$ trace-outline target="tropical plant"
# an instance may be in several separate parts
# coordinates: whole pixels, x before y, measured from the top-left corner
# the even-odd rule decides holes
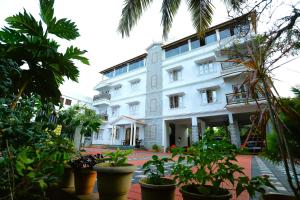
[[[12,103],[12,107],[15,107],[19,99],[23,95],[29,95],[32,93],[39,94],[42,101],[50,100],[54,103],[59,103],[60,96],[59,85],[63,83],[65,77],[76,82],[79,74],[78,70],[74,63],[74,59],[80,61],[84,64],[89,64],[88,59],[83,56],[86,51],[81,50],[73,46],[68,47],[65,52],[59,52],[60,45],[53,39],[56,37],[70,41],[75,39],[80,35],[75,23],[65,18],[57,19],[54,15],[54,0],[40,0],[40,12],[41,20],[37,20],[29,13],[26,10],[13,16],[6,18],[8,26],[0,29],[0,63],[4,62],[9,65],[17,66],[18,73],[9,73],[13,83],[11,93],[15,95],[14,101]]]
[[[101,124],[101,119],[97,115],[95,111],[83,105],[82,105],[77,104],[65,110],[61,110],[58,114],[58,123],[62,125],[62,134],[66,135],[71,139],[73,139],[76,128],[78,127],[82,128],[80,130],[81,137],[80,141],[82,141],[82,137],[85,136],[91,136],[92,132],[97,132]]]
[[[152,146],[152,150],[156,152],[160,152],[161,150],[160,146],[156,144],[153,144]]]
[[[151,0],[125,0],[121,18],[119,22],[118,30],[122,35],[122,37],[129,36],[131,29],[135,26],[145,10],[154,2]],[[212,1],[187,0],[187,5],[190,12],[194,28],[196,29],[201,37],[209,27],[212,21],[213,9],[214,7]],[[175,16],[180,6],[181,0],[163,0],[160,10],[162,14],[161,23],[163,27],[163,36],[166,40],[172,25],[174,16]],[[240,6],[244,1],[240,0],[223,0],[223,2],[231,7],[235,10],[238,10]]]
[[[221,52],[232,58],[225,61],[239,64],[244,66],[248,70],[244,73],[245,79],[242,85],[247,87],[247,99],[246,104],[250,98],[255,101],[258,108],[256,114],[251,117],[252,127],[252,131],[259,132],[262,138],[266,138],[266,127],[269,121],[271,121],[275,132],[277,136],[278,145],[281,157],[282,157],[289,183],[296,197],[300,200],[300,184],[294,164],[295,162],[294,156],[291,152],[287,137],[292,136],[294,141],[299,147],[300,141],[299,130],[294,132],[289,128],[280,115],[285,115],[290,120],[295,121],[299,121],[300,113],[290,106],[283,103],[273,81],[272,76],[274,70],[283,66],[280,61],[284,58],[299,54],[299,41],[298,26],[297,22],[300,16],[300,10],[293,6],[291,13],[277,21],[271,31],[266,32],[263,34],[250,37],[245,41],[239,40],[233,42],[228,48],[224,48]],[[266,103],[261,103],[262,98],[266,100]]]
[[[186,153],[184,148],[176,148],[172,150],[172,157],[178,156],[178,160],[175,164],[172,171],[175,180],[177,180],[179,185],[186,187],[190,192],[199,194],[210,195],[218,195],[223,194],[227,190],[222,187],[222,183],[227,182],[236,187],[237,197],[242,191],[247,190],[251,196],[255,195],[255,191],[261,192],[265,192],[265,186],[275,189],[273,185],[269,181],[267,177],[254,177],[250,179],[243,173],[243,168],[237,165],[236,153],[238,152],[235,146],[225,141],[216,141],[210,137],[206,137],[197,144],[191,147]]]
[[[156,155],[153,155],[151,160],[147,161],[143,166],[144,174],[147,174],[147,178],[146,183],[151,184],[160,185],[164,184],[164,180],[166,180],[162,178],[165,176],[165,169],[164,164],[170,161],[172,161],[172,159],[166,157],[160,158]]]
[[[112,167],[124,166],[128,165],[127,160],[127,156],[131,154],[134,151],[130,150],[120,150],[119,148],[115,151],[104,153],[104,159],[102,160],[107,161],[108,165]]]
[[[72,168],[75,169],[89,168],[92,169],[94,165],[96,165],[98,163],[103,162],[103,155],[101,154],[90,154],[88,155],[81,155],[78,157],[72,159],[69,163]]]

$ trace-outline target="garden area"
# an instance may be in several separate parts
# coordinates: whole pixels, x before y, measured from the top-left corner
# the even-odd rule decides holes
[[[75,105],[68,109],[62,109],[60,102],[61,93],[59,87],[67,79],[78,81],[79,72],[77,64],[89,65],[89,61],[86,57],[86,51],[72,45],[61,51],[61,40],[69,44],[80,36],[77,26],[72,20],[56,17],[54,11],[54,0],[40,0],[40,19],[37,19],[25,10],[6,18],[7,25],[0,30],[0,171],[0,200],[81,199],[119,200],[132,199],[183,199],[187,200],[200,199],[246,199],[262,195],[265,200],[269,198],[263,194],[270,188],[276,189],[271,183],[268,176],[252,176],[251,171],[251,155],[241,155],[242,150],[228,142],[228,133],[222,129],[216,134],[223,139],[215,140],[214,130],[208,130],[204,137],[188,148],[174,148],[168,153],[139,150],[112,150],[83,147],[84,137],[89,137],[100,128],[102,120],[93,109],[80,105]],[[250,131],[266,138],[265,151],[261,154],[275,162],[284,162],[289,183],[295,197],[286,197],[293,199],[300,199],[300,186],[294,165],[299,163],[300,147],[299,113],[300,109],[300,89],[293,88],[296,98],[280,98],[272,81],[271,70],[275,63],[283,57],[298,54],[300,37],[296,22],[300,16],[300,11],[295,7],[289,15],[282,18],[276,30],[262,35],[255,36],[246,44],[237,43],[221,52],[237,58],[225,61],[240,63],[246,66],[252,72],[245,78],[245,83],[254,97],[258,98],[256,90],[266,97],[267,105],[259,110],[253,118]],[[151,1],[125,1],[119,28],[122,36],[127,36]],[[200,36],[210,26],[212,13],[210,0],[207,6],[203,8],[208,18],[200,22],[196,20],[196,29]],[[168,15],[164,15],[164,38],[170,29],[170,24],[179,4],[174,4],[170,1],[163,1],[170,6]],[[188,1],[194,15],[200,14],[194,9],[200,1]],[[241,9],[243,1],[230,1],[233,9]],[[273,133],[267,136],[266,129],[267,122],[273,124]],[[162,11],[167,12],[165,7]]]

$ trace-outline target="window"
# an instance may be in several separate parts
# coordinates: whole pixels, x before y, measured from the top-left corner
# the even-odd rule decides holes
[[[135,80],[130,82],[131,84],[131,88],[134,90],[139,88],[140,80]]]
[[[103,140],[103,130],[100,130],[100,131],[94,134],[94,139],[97,140]]]
[[[194,49],[200,47],[200,40],[197,38],[195,38],[191,40],[191,49]]]
[[[231,32],[229,28],[219,31],[220,38],[221,40],[231,36]]]
[[[176,81],[181,80],[181,76],[182,72],[181,74],[181,69],[177,69],[175,70],[169,71],[169,78],[170,82],[172,82]]]
[[[117,128],[115,134],[115,139],[118,140],[119,140],[120,135],[120,131],[119,128]]]
[[[181,44],[178,46],[170,48],[165,50],[165,57],[167,58],[183,53],[189,50],[189,49],[187,41],[186,42]]]
[[[127,72],[127,65],[123,66],[122,66],[116,69],[115,72],[115,76],[117,76],[123,74]]]
[[[117,85],[119,86],[115,86],[114,89],[114,95],[119,95],[120,93],[121,85]]]
[[[139,68],[144,66],[144,60],[137,60],[139,61],[135,61],[129,64],[129,71],[131,71]]]
[[[216,68],[214,64],[215,63],[209,62],[208,63],[204,63],[199,65],[199,75],[202,75],[216,72]]]
[[[183,106],[183,96],[181,95],[173,95],[175,96],[170,96],[169,99],[170,107],[171,109],[176,108],[184,107]]]
[[[73,100],[67,99],[66,98],[65,105],[71,105],[72,101]]]
[[[135,103],[133,103],[129,104],[129,111],[131,115],[135,115],[138,114],[139,108],[139,103],[137,102]]]
[[[250,26],[248,22],[243,22],[245,23],[237,24],[234,28],[234,35],[244,36],[248,34],[250,30]]]
[[[119,116],[119,112],[120,108],[119,106],[114,106],[116,107],[112,107],[112,117],[116,117]]]
[[[201,92],[202,103],[204,104],[209,103],[213,103],[217,102],[217,93],[216,89],[208,89]]]
[[[114,73],[113,69],[112,71],[105,72],[104,75],[105,76],[108,78],[112,78]]]
[[[217,41],[216,33],[215,33],[205,36],[205,44],[209,44]]]

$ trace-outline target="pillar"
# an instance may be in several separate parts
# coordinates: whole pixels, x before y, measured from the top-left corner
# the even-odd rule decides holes
[[[192,139],[191,144],[198,143],[199,139],[198,127],[197,118],[198,117],[192,117]]]
[[[136,123],[134,123],[134,127],[133,140],[133,146],[135,146],[136,142],[136,131],[137,127],[136,129]]]
[[[201,120],[200,121],[201,135],[202,140],[205,136],[206,125],[205,121]]]
[[[130,147],[132,144],[132,140],[133,128],[133,124],[131,122],[130,133]]]
[[[228,129],[230,133],[231,143],[235,145],[238,148],[240,148],[241,143],[240,138],[240,134],[239,130],[238,123],[237,121],[233,119],[233,117],[232,113],[229,113],[228,116],[229,120],[229,124]]]

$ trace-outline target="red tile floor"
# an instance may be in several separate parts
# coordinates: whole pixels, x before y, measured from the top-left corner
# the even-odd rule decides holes
[[[166,153],[157,153],[149,151],[139,150],[135,150],[133,154],[128,157],[129,163],[139,166],[143,165],[147,160],[151,159],[151,156],[154,154],[161,156],[170,156],[170,154]],[[251,177],[251,164],[252,156],[246,155],[241,155],[237,156],[238,165],[244,168],[244,172],[247,176]],[[141,198],[141,192],[139,184],[133,184],[128,195],[128,199],[133,200],[140,200]],[[239,197],[236,197],[235,191],[233,188],[227,187],[225,183],[223,187],[229,188],[231,192],[233,200],[249,200],[249,196],[247,192],[243,192]],[[102,153],[109,150],[105,149],[102,149],[95,147],[91,148],[86,148],[87,153]],[[176,200],[182,200],[182,197],[178,189],[176,191]]]

